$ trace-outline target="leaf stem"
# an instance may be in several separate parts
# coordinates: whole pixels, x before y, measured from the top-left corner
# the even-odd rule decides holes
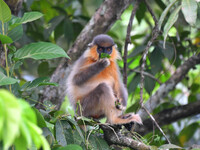
[[[3,45],[5,51],[5,55],[6,67],[6,71],[8,78],[9,76],[9,69],[8,60],[7,55],[8,57],[7,50],[7,46],[8,45],[4,44]],[[2,22],[2,31],[3,35],[5,35],[4,28],[4,22]],[[9,87],[10,93],[11,91],[11,85],[10,83]]]

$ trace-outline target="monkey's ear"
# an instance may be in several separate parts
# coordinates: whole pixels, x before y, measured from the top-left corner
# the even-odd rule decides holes
[[[89,43],[88,46],[90,49],[94,44],[93,43]]]

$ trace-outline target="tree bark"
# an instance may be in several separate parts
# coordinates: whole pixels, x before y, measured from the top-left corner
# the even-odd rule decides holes
[[[132,138],[125,136],[127,135],[122,135],[118,127],[117,126],[113,126],[103,125],[104,124],[100,125],[100,127],[104,132],[104,136],[105,140],[109,143],[107,144],[113,145],[111,144],[122,146],[129,147],[135,150],[150,150],[150,146],[148,146],[141,142],[136,140],[133,140]]]
[[[100,7],[93,16],[85,27],[77,38],[73,45],[69,50],[68,53],[71,59],[71,60],[62,59],[61,62],[51,77],[51,82],[54,82],[59,83],[59,87],[55,87],[49,86],[45,88],[41,96],[40,97],[38,104],[35,106],[39,109],[43,108],[43,105],[42,105],[44,101],[50,101],[54,104],[56,105],[57,110],[60,106],[66,94],[66,80],[71,69],[71,65],[84,51],[87,47],[88,44],[92,41],[93,37],[97,35],[102,33],[106,33],[112,26],[115,21],[119,19],[124,10],[132,3],[135,1],[133,0],[105,0]]]

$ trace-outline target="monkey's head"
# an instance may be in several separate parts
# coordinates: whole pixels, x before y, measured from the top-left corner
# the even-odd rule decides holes
[[[118,53],[115,48],[115,44],[113,40],[110,36],[104,34],[100,34],[100,35],[95,36],[92,42],[89,46],[91,47],[91,51],[90,56],[94,57],[96,60],[102,58],[103,54],[104,54],[105,57],[105,54],[110,56],[109,57],[110,59],[114,59],[119,58],[118,55],[119,57]]]

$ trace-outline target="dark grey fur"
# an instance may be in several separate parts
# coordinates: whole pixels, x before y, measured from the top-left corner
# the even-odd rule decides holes
[[[94,109],[94,106],[103,105],[103,103],[105,103],[109,105],[108,102],[109,104],[110,99],[105,99],[104,97],[108,98],[112,96],[107,95],[111,93],[108,93],[109,89],[107,85],[104,83],[102,83],[100,84],[84,98],[83,98],[81,102],[82,110],[83,115],[89,117],[94,117],[92,116],[88,116],[92,113],[89,111]],[[103,111],[101,110],[96,110],[96,115],[99,115],[99,117],[104,117]]]
[[[79,73],[78,73],[74,76],[73,81],[75,84],[79,86],[85,83],[86,82],[95,75],[99,73],[105,68],[106,68],[107,65],[108,67],[108,61],[104,60],[106,59],[102,59],[89,66],[79,71]]]
[[[101,35],[96,35],[98,36],[94,37],[92,44],[93,42],[93,46],[94,45],[104,46],[101,44],[106,44],[104,43],[108,44],[107,47],[110,46],[116,45],[115,44],[113,40],[110,36],[103,34],[99,34]]]

